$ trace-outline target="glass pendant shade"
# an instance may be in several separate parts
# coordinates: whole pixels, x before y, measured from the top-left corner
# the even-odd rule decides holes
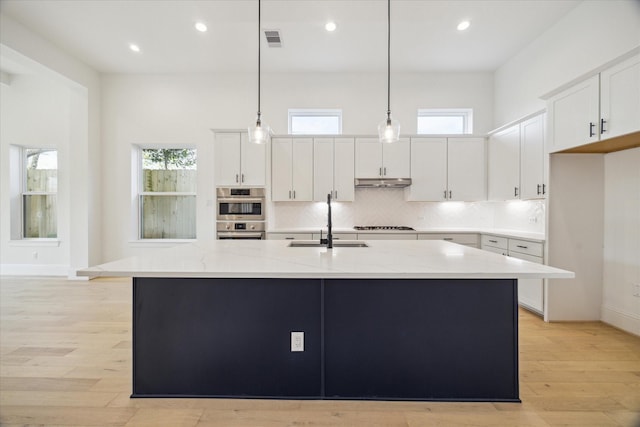
[[[400,123],[396,120],[391,119],[390,114],[386,119],[380,122],[378,126],[378,133],[380,142],[387,143],[393,143],[398,141],[400,134]]]
[[[270,134],[270,129],[268,125],[262,122],[262,121],[259,115],[254,126],[249,126],[248,130],[249,138],[250,142],[257,144],[265,144],[267,141]]]

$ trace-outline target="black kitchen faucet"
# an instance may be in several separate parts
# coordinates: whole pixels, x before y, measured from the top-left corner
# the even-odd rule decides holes
[[[328,223],[327,225],[328,229],[327,238],[325,239],[322,238],[322,230],[320,236],[320,244],[326,244],[329,249],[333,248],[332,224],[331,201],[331,196],[330,192],[327,196],[328,214]]]

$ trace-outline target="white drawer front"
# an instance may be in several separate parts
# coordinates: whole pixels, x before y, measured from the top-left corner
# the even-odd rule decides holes
[[[512,252],[530,255],[537,257],[543,257],[543,247],[542,243],[515,239],[509,239],[509,252],[512,253]]]
[[[495,253],[507,256],[507,249],[505,249],[489,246],[483,246],[483,248],[482,249],[486,251]]]
[[[333,236],[333,240],[357,240],[357,234],[355,233],[334,233]],[[312,239],[313,240],[321,239],[320,238],[320,233],[314,233]],[[322,237],[322,238],[326,238],[327,236],[325,232],[323,232]]]
[[[506,251],[508,248],[508,238],[491,235],[484,235],[483,233],[481,240],[483,250],[486,247],[494,247],[503,249]]]
[[[464,245],[473,246],[478,246],[478,235],[471,233],[455,233],[450,234],[436,233],[427,233],[418,235],[418,240],[443,240]]]
[[[312,234],[310,233],[267,233],[267,239],[270,240],[312,240]]]
[[[358,240],[416,240],[416,233],[358,233]]]
[[[527,261],[533,262],[534,263],[543,264],[543,258],[525,254],[513,252],[510,252],[509,255],[510,256],[514,258],[521,259]]]

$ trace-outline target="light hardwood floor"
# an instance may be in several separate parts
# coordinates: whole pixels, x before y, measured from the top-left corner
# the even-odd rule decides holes
[[[461,403],[325,401],[238,400],[228,399],[129,399],[131,383],[131,283],[129,279],[105,279],[88,282],[43,278],[21,278],[1,277],[0,289],[0,424],[5,427],[29,425],[64,426],[265,426],[385,426],[640,426],[640,338],[598,322],[545,324],[541,319],[526,311],[520,310],[520,388],[522,403]]]

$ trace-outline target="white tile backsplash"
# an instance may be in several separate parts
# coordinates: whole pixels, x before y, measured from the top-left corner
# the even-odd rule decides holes
[[[537,233],[545,233],[545,200],[496,202],[405,202],[404,189],[356,189],[354,202],[332,202],[333,226],[337,228],[350,228],[356,225],[403,225],[421,229],[456,228],[492,228],[509,229]],[[319,228],[326,226],[327,218],[327,202],[279,202],[270,204],[267,216],[270,229]]]

